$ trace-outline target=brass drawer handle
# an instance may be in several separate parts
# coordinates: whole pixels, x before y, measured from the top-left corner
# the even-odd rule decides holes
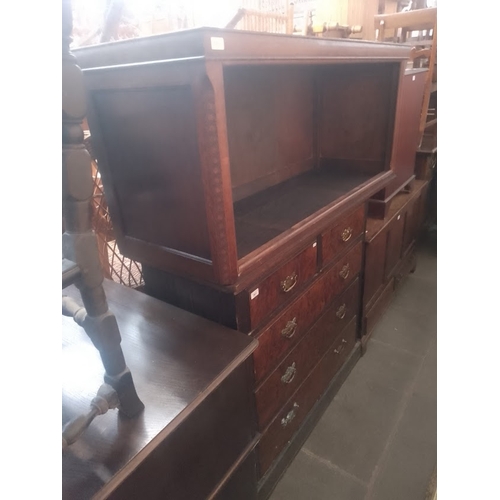
[[[339,354],[342,352],[347,342],[344,338],[343,340],[342,338],[341,345],[338,349],[334,349],[334,353]]]
[[[281,378],[281,381],[286,384],[288,384],[292,382],[296,374],[296,364],[294,361],[286,370],[284,374]]]
[[[336,313],[336,315],[339,319],[343,319],[345,317],[347,309],[346,306],[346,304],[344,302],[338,309]]]
[[[290,321],[288,321],[284,329],[282,329],[281,334],[283,337],[289,339],[293,337],[296,332],[297,326],[296,316]]]
[[[296,272],[293,272],[292,274],[288,276],[282,281],[281,282],[281,287],[282,291],[286,293],[291,291],[295,286],[296,285],[298,280],[298,276]]]
[[[348,263],[344,265],[339,273],[340,277],[341,277],[345,280],[349,276],[350,272],[350,268],[349,263]]]
[[[296,403],[293,404],[293,409],[285,416],[287,417],[282,418],[281,423],[282,427],[286,427],[288,424],[292,422],[296,415],[296,409],[300,406]]]
[[[347,227],[349,228],[346,228],[342,231],[341,236],[342,241],[346,242],[349,241],[353,234],[353,230],[351,227]]]

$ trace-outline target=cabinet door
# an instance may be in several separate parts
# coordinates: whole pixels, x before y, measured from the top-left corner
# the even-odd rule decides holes
[[[428,194],[429,182],[422,190],[419,196],[417,203],[417,223],[416,221],[417,226],[416,231],[420,231],[424,223],[426,217],[426,213],[428,206]]]
[[[387,243],[385,273],[386,280],[390,279],[402,255],[403,243],[404,223],[405,221],[404,212],[401,212],[392,220],[388,228]]]
[[[364,278],[364,288],[363,303],[365,307],[374,296],[384,283],[384,277],[387,236],[387,231],[382,231],[372,240],[366,244]]]
[[[408,206],[405,211],[405,216],[403,240],[403,248],[402,250],[403,256],[415,240],[416,239],[417,227],[419,220],[419,199],[413,199]]]

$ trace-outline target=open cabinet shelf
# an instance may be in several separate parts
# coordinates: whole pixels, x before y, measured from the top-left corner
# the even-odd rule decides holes
[[[89,93],[89,123],[121,252],[148,265],[224,285],[233,284],[265,259],[271,264],[293,250],[287,237],[293,230],[298,241],[326,228],[331,217],[377,193],[395,178],[391,163],[398,94],[402,74],[410,48],[365,41],[332,40],[203,28],[86,48],[75,51],[84,72]]]

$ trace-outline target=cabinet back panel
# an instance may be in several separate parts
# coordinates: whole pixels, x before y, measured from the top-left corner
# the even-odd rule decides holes
[[[224,72],[226,108],[233,200],[237,201],[313,168],[313,141],[314,69],[303,66],[259,67],[258,66],[225,68]]]
[[[374,174],[381,172],[388,168],[386,164],[390,150],[395,108],[395,88],[399,74],[399,63],[371,63],[354,65],[337,65],[323,69],[318,79],[319,91],[318,122],[319,126],[318,139],[319,156],[331,160],[336,159],[334,163]]]
[[[112,178],[108,185],[112,187],[120,213],[111,215],[120,218],[123,235],[204,258],[210,258],[210,251],[200,167],[196,139],[196,126],[192,93],[189,86],[97,91],[92,94],[103,140],[109,171],[102,173]]]

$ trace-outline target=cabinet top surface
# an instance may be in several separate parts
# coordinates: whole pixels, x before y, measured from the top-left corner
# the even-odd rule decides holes
[[[215,28],[201,27],[194,29],[113,42],[76,49],[73,51],[81,67],[87,68],[177,59],[200,58],[207,60],[217,60],[228,63],[235,62],[243,63],[253,61],[272,63],[282,60],[296,62],[316,60],[406,60],[409,56],[411,47],[388,43],[359,40],[322,38]]]
[[[396,195],[391,202],[389,210],[385,218],[383,219],[367,218],[365,240],[369,243],[384,230],[395,217],[404,209],[405,205],[418,196],[422,190],[427,185],[427,181],[419,180],[415,180],[413,189],[410,193],[402,192]]]

